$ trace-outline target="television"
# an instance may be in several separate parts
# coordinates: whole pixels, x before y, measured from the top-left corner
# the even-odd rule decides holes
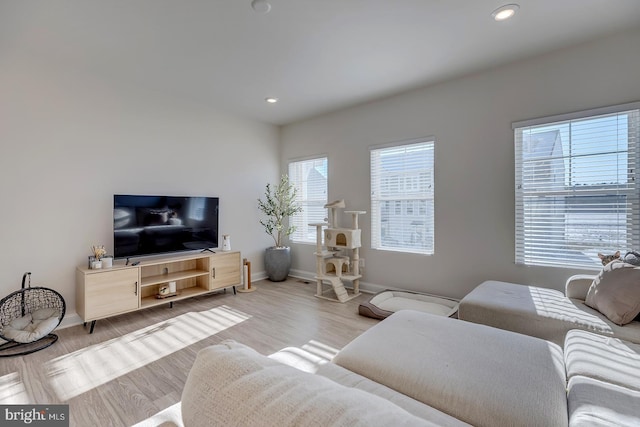
[[[214,197],[129,195],[114,195],[113,206],[114,257],[119,258],[211,249],[218,247],[219,198]]]

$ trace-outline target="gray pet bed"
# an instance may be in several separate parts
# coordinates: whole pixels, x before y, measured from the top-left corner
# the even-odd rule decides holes
[[[377,319],[383,319],[397,311],[404,309],[410,309],[448,317],[456,317],[459,302],[454,299],[426,294],[406,291],[386,290],[376,294],[368,301],[359,305],[359,313],[360,315]]]

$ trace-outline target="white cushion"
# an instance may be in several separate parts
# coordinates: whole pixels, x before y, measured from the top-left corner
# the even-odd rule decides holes
[[[594,280],[588,291],[585,302],[586,305],[597,310],[606,316],[610,320],[618,325],[624,325],[631,322],[640,312],[640,267],[625,263],[621,261],[613,261],[605,266]]]
[[[468,427],[470,425],[459,420],[383,385],[348,370],[333,363],[329,363],[324,359],[301,348],[293,347],[288,347],[268,356],[272,359],[304,371],[318,374],[344,386],[356,388],[381,397],[397,405],[412,414],[432,422],[441,427]]]
[[[568,384],[568,395],[569,427],[640,427],[640,392],[616,385],[585,377],[576,376],[571,378]]]
[[[346,369],[333,363],[327,363],[320,366],[316,373],[345,386],[356,388],[381,397],[401,407],[411,413],[419,417],[430,421],[441,427],[470,427],[470,425],[447,414],[432,407],[398,392],[388,387]]]
[[[640,391],[640,344],[636,344],[626,341],[578,330],[571,330],[567,335],[564,348],[567,377],[585,376],[616,384]]]
[[[567,425],[566,384],[562,351],[557,345],[543,340],[468,322],[404,309],[395,313],[368,330],[344,347],[334,359],[335,363],[475,426],[519,426],[546,425],[560,427]]]
[[[26,314],[25,316],[15,319],[3,328],[2,333],[3,336],[19,343],[30,343],[39,340],[47,335],[56,328],[59,323],[59,312],[54,309],[42,309],[35,310],[33,314]]]
[[[199,352],[187,379],[182,396],[182,415],[185,427],[200,426],[346,426],[437,426],[432,423],[414,416],[389,401],[363,391],[342,386],[324,377],[303,372],[262,355],[247,347],[231,341],[208,347]]]

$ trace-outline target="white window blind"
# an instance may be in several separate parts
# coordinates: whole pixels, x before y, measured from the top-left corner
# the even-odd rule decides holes
[[[434,254],[434,141],[415,141],[382,148],[370,149],[371,185],[371,248],[378,249],[428,254]]]
[[[602,267],[597,253],[613,253],[619,249],[624,256],[626,251],[640,249],[640,220],[639,198],[636,172],[638,165],[638,133],[639,115],[638,104],[627,105],[522,123],[514,123],[515,142],[516,214],[516,264],[590,268]]]
[[[327,217],[327,211],[324,207],[327,203],[327,170],[328,162],[326,157],[297,161],[289,163],[288,173],[290,182],[294,185],[297,190],[297,201],[302,207],[302,211],[290,218],[291,224],[296,226],[296,230],[290,237],[291,241],[295,242],[310,243],[315,243],[316,239],[316,228],[307,225],[311,223],[319,223],[324,222]]]

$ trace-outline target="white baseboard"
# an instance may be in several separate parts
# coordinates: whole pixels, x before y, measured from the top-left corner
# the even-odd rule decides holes
[[[70,313],[66,313],[61,323],[58,327],[58,329],[63,329],[69,327],[78,325],[82,325],[84,323],[78,314],[74,312]]]
[[[261,271],[263,272],[253,273],[251,275],[251,279],[252,283],[256,281],[265,279],[268,277],[265,271]]]

